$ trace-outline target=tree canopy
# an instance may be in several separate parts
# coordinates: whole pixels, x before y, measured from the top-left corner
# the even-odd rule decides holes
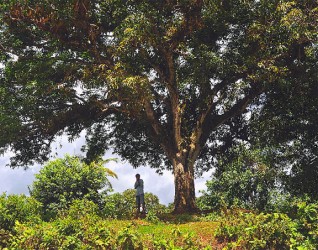
[[[85,129],[87,142],[85,149],[88,160],[94,159],[110,147],[134,166],[147,164],[159,170],[170,169],[175,173],[175,201],[176,211],[195,210],[194,191],[194,174],[211,168],[217,154],[242,138],[249,113],[269,100],[267,93],[276,88],[302,84],[313,81],[310,72],[317,70],[317,1],[239,0],[224,1],[214,0],[112,0],[32,1],[4,0],[0,5],[1,24],[0,41],[2,67],[0,91],[0,120],[1,124],[0,147],[4,150],[11,149],[16,153],[11,162],[12,166],[23,165],[46,160],[50,152],[50,145],[56,136],[65,133],[72,139]]]
[[[249,209],[258,209],[262,211],[268,206],[271,201],[271,196],[278,187],[278,180],[279,172],[275,167],[271,166],[271,152],[266,152],[266,150],[248,149],[242,145],[240,147],[233,149],[233,152],[220,164],[223,168],[218,168],[211,180],[207,181],[207,190],[202,192],[203,194],[198,200],[210,209],[237,206]]]
[[[257,144],[261,147],[266,147],[266,145],[270,145],[276,150],[272,157],[277,167],[285,170],[286,174],[285,178],[283,178],[283,182],[288,190],[295,195],[307,195],[317,201],[318,196],[316,191],[318,187],[317,179],[318,175],[318,118],[317,114],[318,110],[318,70],[312,71],[311,67],[307,67],[308,72],[311,76],[311,81],[302,81],[300,77],[298,84],[290,85],[284,88],[279,87],[267,94],[268,100],[259,113],[255,113],[252,119],[252,127],[251,132],[253,136],[252,144]]]

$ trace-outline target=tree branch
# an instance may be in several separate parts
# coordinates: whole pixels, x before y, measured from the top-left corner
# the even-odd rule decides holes
[[[164,129],[159,121],[158,117],[151,104],[150,101],[145,101],[144,105],[147,118],[151,125],[151,129],[153,138],[159,143],[169,158],[172,159],[173,157],[173,153],[171,149],[168,145],[169,145],[170,140],[171,139],[167,138],[166,133],[164,133]]]
[[[207,140],[210,135],[211,131],[215,130],[219,125],[224,124],[228,120],[238,114],[243,112],[247,105],[251,103],[254,98],[264,91],[264,87],[260,84],[254,84],[254,86],[246,96],[240,100],[222,115],[212,115],[212,108],[216,106],[216,104],[212,103],[207,110],[207,112],[203,113],[200,118],[194,131],[191,136],[190,148],[189,152],[191,159],[196,159],[200,152],[202,147],[204,146]]]

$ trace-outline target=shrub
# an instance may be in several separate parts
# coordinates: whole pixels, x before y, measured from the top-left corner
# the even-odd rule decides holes
[[[312,236],[313,231],[309,232],[304,232],[303,227],[303,223],[308,224],[307,220],[292,219],[287,215],[282,213],[260,214],[236,212],[223,218],[215,234],[216,238],[221,242],[227,243],[227,249],[297,249],[316,249],[318,245],[315,241]],[[316,224],[312,229],[316,230],[317,226]]]
[[[128,196],[126,191],[121,194],[122,193],[116,193],[106,196],[105,199],[104,206],[102,210],[103,216],[105,217],[117,219],[128,219],[133,218],[134,214],[135,204],[135,196],[129,195]]]
[[[117,244],[118,242],[119,249],[134,249],[136,250],[143,249],[142,243],[140,239],[140,237],[137,232],[133,231],[130,226],[128,226],[119,231],[117,238]]]
[[[8,197],[5,193],[0,196],[0,228],[8,231],[12,231],[17,220],[22,223],[29,221],[37,222],[37,221],[41,220],[41,213],[40,215],[41,208],[41,204],[32,197],[28,197],[24,195],[8,195]]]
[[[12,240],[10,246],[13,249],[108,249],[116,243],[112,239],[110,231],[107,228],[106,222],[102,220],[97,214],[97,205],[91,201],[83,200],[75,200],[70,206],[70,208],[59,213],[59,215],[56,219],[49,222],[41,222],[37,224],[33,224],[27,223],[23,224],[17,223],[15,228],[16,232],[16,236]]]
[[[149,211],[151,212],[148,212],[145,219],[149,222],[154,223],[152,224],[157,224],[161,221],[160,220],[153,211]]]
[[[301,201],[291,205],[290,217],[294,219],[294,221],[296,221],[298,225],[298,231],[300,231],[308,240],[311,243],[318,249],[318,203],[309,203],[305,201]]]
[[[85,198],[92,201],[101,206],[103,201],[102,197],[110,190],[111,185],[106,176],[117,176],[102,165],[107,161],[100,161],[87,164],[79,158],[66,155],[65,159],[57,159],[50,162],[41,169],[40,173],[36,175],[36,179],[31,186],[30,191],[31,196],[35,198],[42,203],[45,211],[49,218],[55,216],[60,209],[68,208],[74,199],[81,199]]]
[[[217,212],[212,212],[205,215],[203,215],[200,217],[200,221],[210,222],[214,222],[218,221],[222,219],[222,215],[221,211],[215,211]]]

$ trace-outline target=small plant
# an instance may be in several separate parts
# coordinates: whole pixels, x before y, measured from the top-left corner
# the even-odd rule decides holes
[[[184,249],[192,249],[190,250],[200,249],[197,247],[199,247],[197,243],[194,239],[195,237],[194,238],[194,234],[193,232],[189,232],[183,235],[183,239]]]
[[[138,234],[137,233],[137,232],[131,230],[131,225],[127,226],[129,227],[126,227],[118,233],[117,242],[120,249],[127,250],[133,249],[136,250],[143,249],[142,244],[142,243]]]
[[[146,219],[147,221],[152,223],[155,224],[159,223],[160,221],[160,220],[156,215],[154,212],[151,211],[150,210],[146,216]]]
[[[166,239],[162,239],[161,237],[158,239],[153,239],[153,241],[152,241],[154,249],[159,250],[166,250],[168,247],[168,241]]]
[[[103,221],[96,213],[95,209],[96,205],[92,201],[82,200],[84,201],[75,200],[68,210],[61,211],[56,219],[49,222],[42,221],[36,224],[30,222],[22,224],[16,222],[15,230],[16,234],[10,239],[9,249],[111,249],[111,245],[116,245],[116,241],[112,241],[112,237],[110,232],[107,228],[107,221]]]

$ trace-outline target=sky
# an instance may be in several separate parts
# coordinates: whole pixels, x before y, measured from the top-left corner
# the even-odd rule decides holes
[[[135,169],[127,162],[120,159],[121,157],[114,155],[109,151],[105,154],[104,159],[114,158],[118,159],[117,163],[112,161],[105,165],[105,166],[113,171],[117,174],[118,179],[113,178],[109,178],[113,188],[114,192],[122,192],[128,189],[133,188],[135,180],[135,176],[138,172],[144,181],[144,191],[153,193],[159,197],[160,203],[167,205],[173,202],[174,198],[174,182],[172,173],[168,171],[164,171],[163,175],[156,174],[155,169],[146,166]],[[8,194],[24,194],[29,195],[28,186],[30,186],[34,180],[36,175],[41,169],[41,165],[30,166],[27,170],[20,168],[12,169],[6,166],[12,153],[9,152],[0,157],[0,193],[6,192]],[[85,142],[84,133],[78,139],[70,143],[65,136],[59,137],[52,146],[53,153],[56,157],[61,158],[66,154],[74,155],[78,155],[82,154],[80,149]],[[211,172],[207,172],[200,178],[195,180],[196,195],[200,196],[199,190],[205,190],[205,183],[211,176]]]

